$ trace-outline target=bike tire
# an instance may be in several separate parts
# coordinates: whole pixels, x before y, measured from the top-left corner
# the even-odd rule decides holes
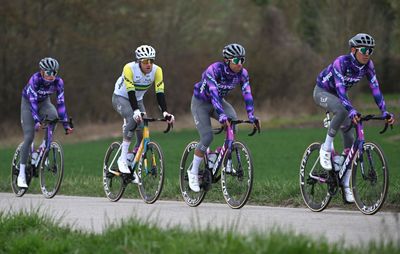
[[[121,144],[118,142],[111,143],[106,152],[103,163],[103,188],[107,198],[113,202],[117,202],[123,195],[126,188],[126,184],[122,176],[118,176],[108,171],[108,168],[110,168],[114,171],[119,172],[117,161],[119,157],[120,153],[119,149]]]
[[[352,164],[352,171],[351,186],[353,193],[356,206],[363,214],[372,215],[380,210],[384,203],[388,192],[389,180],[389,171],[386,158],[382,149],[377,144],[370,142],[366,142],[363,146],[363,154],[362,159],[358,150]]]
[[[60,143],[56,141],[53,141],[50,146],[49,152],[44,153],[43,157],[41,160],[39,168],[39,177],[41,189],[42,193],[44,197],[49,199],[54,197],[58,192],[60,188],[63,179],[64,171],[64,155],[62,147]]]
[[[197,141],[191,141],[186,147],[182,155],[180,163],[180,176],[179,178],[181,194],[185,202],[188,206],[195,207],[201,204],[205,197],[206,192],[202,187],[199,192],[195,192],[191,190],[189,186],[187,170],[191,169],[195,149],[198,143]],[[203,170],[207,170],[203,161],[199,167],[199,172]]]
[[[147,145],[147,149],[145,154],[141,157],[138,169],[138,174],[140,181],[138,187],[140,195],[144,202],[150,204],[154,203],[159,197],[162,191],[165,176],[164,157],[162,150],[159,144],[151,140]]]
[[[253,172],[254,170],[252,157],[249,148],[243,143],[239,141],[235,141],[232,146],[231,154],[226,153],[224,157],[222,166],[221,175],[221,186],[223,195],[226,202],[232,209],[240,209],[245,205],[249,198],[252,190],[253,184]],[[228,160],[231,160],[230,165],[231,163],[231,172],[226,172]]]
[[[17,197],[21,197],[26,193],[28,189],[26,188],[22,188],[18,187],[17,183],[17,179],[19,174],[20,160],[20,155],[23,142],[21,142],[18,146],[14,154],[11,165],[11,186],[13,191]],[[30,164],[30,153],[27,161],[26,172],[26,180],[29,187],[32,177],[32,174]]]
[[[303,155],[300,165],[299,181],[300,185],[301,194],[305,204],[311,210],[315,212],[321,212],[327,207],[330,202],[332,197],[329,193],[329,187],[327,182],[320,181],[311,177],[311,173],[315,177],[320,177],[320,179],[328,179],[330,173],[321,167],[319,160],[319,152],[321,144],[319,143],[311,143],[306,149]]]

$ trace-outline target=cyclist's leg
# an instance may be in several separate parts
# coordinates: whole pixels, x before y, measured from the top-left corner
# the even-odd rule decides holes
[[[203,159],[204,154],[211,143],[213,139],[213,135],[212,131],[210,115],[213,109],[212,104],[196,99],[193,95],[191,103],[191,110],[194,120],[195,124],[200,136],[200,140],[195,150],[194,155],[191,171],[188,170],[189,183],[189,187],[195,192],[199,192],[200,190],[198,179],[199,167]]]
[[[24,139],[23,144],[21,148],[20,163],[19,171],[18,182],[17,181],[19,187],[27,187],[25,176],[25,171],[28,158],[29,154],[29,150],[32,143],[34,139],[35,132],[34,127],[34,120],[32,116],[31,109],[31,105],[29,101],[22,97],[21,104],[21,123],[23,131]]]
[[[328,170],[332,169],[331,164],[330,157],[330,153],[332,150],[334,137],[336,136],[337,132],[344,121],[345,121],[348,114],[347,111],[342,104],[339,98],[333,94],[332,94],[317,86],[315,86],[313,97],[316,104],[327,110],[334,114],[333,115],[326,137],[325,142],[321,146],[321,166]]]
[[[118,160],[118,165],[121,172],[126,173],[130,173],[127,163],[127,155],[133,134],[135,129],[136,129],[137,125],[133,118],[133,111],[128,99],[117,95],[113,94],[112,98],[112,102],[114,109],[124,118],[124,123],[122,127],[123,131],[123,141],[121,145],[121,154]]]
[[[56,109],[54,105],[51,102],[49,97],[39,104],[39,113],[41,117],[47,117],[48,120],[54,120],[58,118],[58,114]],[[55,124],[50,124],[49,126],[51,131],[54,131],[56,126]],[[47,142],[48,137],[46,134],[45,139]]]
[[[138,125],[135,131],[136,137],[136,143],[134,148],[135,152],[138,149],[143,138],[143,131],[144,123],[140,123],[142,124]],[[146,111],[143,101],[144,100],[140,100],[139,102],[138,100],[138,106],[141,112],[145,113]]]

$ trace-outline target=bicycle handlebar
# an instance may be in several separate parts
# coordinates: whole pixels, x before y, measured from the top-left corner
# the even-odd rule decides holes
[[[143,119],[142,117],[143,121],[152,122],[158,121],[167,122],[167,120],[163,118],[153,118],[143,117]],[[173,129],[173,123],[168,123],[168,124],[167,128],[163,131],[163,133],[167,133],[169,132],[172,127]]]
[[[252,132],[248,134],[248,136],[252,136],[258,131],[259,134],[260,132],[260,126],[258,122],[252,122],[248,120],[230,120],[228,121],[232,124],[240,124],[245,123],[254,125]],[[213,130],[215,134],[219,134],[224,130],[226,126],[224,125],[221,126],[221,127],[214,129]]]
[[[63,120],[58,118],[54,119],[51,120],[46,117],[48,117],[47,114],[41,122],[43,124],[43,128],[44,128],[48,127],[46,126],[50,124],[63,123],[68,123],[70,127],[70,128],[74,128],[74,123],[73,125],[72,117],[67,121]],[[68,135],[68,133],[69,132],[65,131],[65,134]]]
[[[371,114],[363,116],[361,115],[360,122],[372,120],[387,120],[390,119],[390,116],[385,116],[387,117],[374,115],[372,114]],[[384,128],[378,133],[382,134],[386,131],[389,125],[389,123],[386,121]],[[355,126],[356,125],[352,122],[348,128],[343,132],[345,132],[349,131],[351,128]],[[393,129],[393,125],[390,125],[391,127],[391,129]]]

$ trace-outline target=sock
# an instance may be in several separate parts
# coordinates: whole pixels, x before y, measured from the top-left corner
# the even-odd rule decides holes
[[[194,155],[192,168],[191,169],[191,173],[197,175],[198,175],[199,167],[200,163],[202,162],[203,158],[196,155]]]
[[[19,176],[20,175],[25,175],[25,169],[26,165],[24,164],[20,164]]]
[[[347,170],[344,176],[343,175],[342,183],[343,187],[348,188],[349,188],[349,186],[351,175],[351,170]]]
[[[323,149],[326,151],[332,151],[333,145],[333,143],[334,137],[332,137],[327,134],[325,141],[323,145]]]
[[[123,141],[121,147],[122,147],[121,152],[121,157],[120,155],[121,160],[125,160],[126,162],[127,158],[127,155],[129,148],[131,142],[129,141]]]

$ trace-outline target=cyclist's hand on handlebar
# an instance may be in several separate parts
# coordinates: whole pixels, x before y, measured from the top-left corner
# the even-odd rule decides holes
[[[361,120],[361,114],[359,113],[354,109],[350,111],[349,116],[349,117],[355,125]]]
[[[219,120],[219,123],[225,126],[226,125],[228,121],[228,117],[224,114],[221,114],[219,117],[218,122]]]
[[[71,134],[72,134],[74,129],[68,126],[69,127],[65,128],[65,133],[66,135]]]
[[[134,110],[133,118],[136,123],[141,123],[142,121],[142,115],[139,109],[135,109],[137,110]]]
[[[167,119],[167,123],[170,124],[174,123],[175,120],[174,115],[171,114],[166,111],[164,113],[163,111],[163,116],[166,121]]]
[[[390,125],[393,125],[395,121],[394,116],[394,115],[386,111],[384,113],[383,111],[382,117],[385,117],[386,118],[386,122]]]
[[[39,122],[37,122],[34,127],[34,128],[36,132],[39,131],[40,128],[41,130],[42,124]]]

